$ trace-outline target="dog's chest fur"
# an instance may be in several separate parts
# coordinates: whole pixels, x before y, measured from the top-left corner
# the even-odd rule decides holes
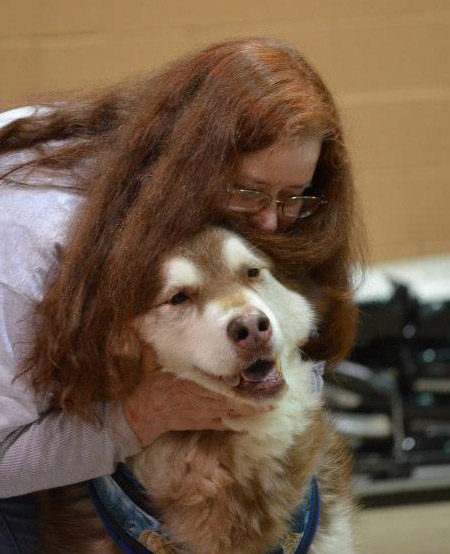
[[[157,506],[161,506],[161,517],[174,542],[186,545],[186,551],[198,554],[245,554],[262,553],[277,545],[278,539],[288,531],[287,523],[291,514],[300,504],[320,455],[320,444],[317,440],[317,434],[324,434],[323,422],[318,414],[311,422],[309,432],[292,438],[291,444],[278,456],[272,453],[257,457],[257,453],[270,451],[263,442],[256,438],[229,432],[179,432],[166,435],[135,460],[132,466]]]

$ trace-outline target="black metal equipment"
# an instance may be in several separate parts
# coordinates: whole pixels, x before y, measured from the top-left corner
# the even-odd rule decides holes
[[[427,488],[450,498],[450,257],[422,262],[388,266],[385,271],[376,269],[376,279],[368,279],[365,292],[360,294],[361,327],[357,343],[350,359],[338,366],[334,375],[326,377],[325,391],[336,425],[349,439],[355,453],[355,467],[363,497],[377,496],[377,490],[384,490],[384,501],[389,495],[389,491],[403,494],[405,490],[409,490],[407,497],[414,498],[414,491],[422,493]],[[437,263],[439,267],[431,267],[431,263]],[[369,289],[375,283],[374,291]]]

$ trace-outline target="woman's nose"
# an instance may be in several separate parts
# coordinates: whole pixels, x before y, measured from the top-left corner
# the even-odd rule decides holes
[[[272,204],[261,210],[252,216],[251,219],[255,226],[256,226],[261,230],[265,232],[272,233],[276,233],[278,226],[278,221],[277,206],[274,202]]]

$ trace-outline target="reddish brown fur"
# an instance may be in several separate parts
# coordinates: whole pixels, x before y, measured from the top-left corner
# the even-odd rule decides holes
[[[297,506],[318,458],[320,446],[320,434],[313,428],[321,425],[317,421],[308,436],[302,436],[302,448],[292,448],[284,460],[279,463],[283,470],[269,496],[260,482],[263,473],[256,469],[243,487],[240,481],[240,469],[233,464],[231,446],[216,433],[187,436],[184,442],[177,437],[177,453],[175,462],[167,464],[167,483],[160,478],[150,479],[152,483],[150,490],[153,498],[160,504],[167,506],[163,513],[163,518],[169,528],[176,530],[173,538],[181,541],[187,537],[200,547],[198,552],[204,554],[231,554],[237,552],[256,554],[266,551],[269,546],[276,546],[279,538],[286,530],[286,521]],[[170,455],[175,445],[169,443],[174,439],[168,436],[164,448],[164,462],[175,457]],[[195,450],[191,455],[192,462],[186,466],[187,474],[178,464],[184,465],[187,449]],[[155,466],[159,463],[158,449],[153,455]],[[173,482],[173,475],[178,475],[181,480]],[[202,481],[199,476],[205,480],[204,488],[199,487]],[[189,480],[190,472],[194,476]]]

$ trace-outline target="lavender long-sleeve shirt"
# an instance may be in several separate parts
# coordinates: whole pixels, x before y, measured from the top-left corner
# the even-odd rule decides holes
[[[48,398],[36,398],[23,380],[15,379],[21,362],[30,346],[33,336],[31,313],[36,303],[42,300],[46,277],[56,261],[58,246],[63,244],[71,220],[82,201],[80,197],[68,191],[40,186],[24,188],[7,182],[0,183],[0,497],[8,497],[77,482],[113,472],[116,464],[140,450],[139,441],[130,428],[120,407],[106,404],[101,406],[104,428],[100,429],[76,417],[54,410],[48,412]],[[21,174],[15,174],[15,178],[30,184],[41,185],[68,179],[67,175],[53,172],[24,170]],[[26,116],[33,112],[34,108],[25,108],[0,114],[0,127],[16,118]],[[0,175],[19,159],[16,154],[0,156]],[[31,154],[23,154],[23,162]]]

